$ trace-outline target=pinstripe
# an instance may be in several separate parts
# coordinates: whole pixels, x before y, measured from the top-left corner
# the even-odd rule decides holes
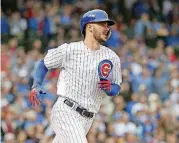
[[[76,134],[73,133],[73,139],[77,140],[74,142],[76,143],[83,143],[82,135],[83,131],[79,130],[81,129],[81,125],[79,124],[78,124],[78,120],[77,122],[75,117],[74,119],[75,112],[77,111],[73,111],[69,113],[71,113],[71,116],[69,116],[70,121],[72,124],[73,130]],[[78,133],[75,132],[79,131],[78,132]],[[77,123],[78,125],[77,127]]]
[[[62,138],[64,143],[68,143],[68,140],[67,140],[69,136],[69,134],[66,132],[66,130],[64,130],[64,129],[68,129],[68,126],[66,125],[66,123],[63,122],[59,123],[60,124],[64,125],[64,129],[63,128],[62,126],[61,129],[58,129],[58,131],[62,132],[61,136],[59,136],[59,138]],[[66,116],[59,116],[59,118],[64,118],[65,121],[67,121],[68,120],[68,118],[66,118]],[[61,130],[61,131],[60,131]]]
[[[75,61],[75,67],[76,71],[80,70],[76,67],[78,67],[78,63],[79,62]],[[79,80],[77,78],[79,77],[75,76],[75,85],[77,85],[79,87],[77,80]],[[74,46],[76,51],[77,48],[77,52],[75,53],[75,55],[77,58],[78,56],[76,53],[78,53],[77,45],[75,44]],[[76,102],[78,99],[76,91],[74,96],[76,96],[74,98]]]
[[[69,116],[69,112],[66,112],[66,114],[69,117],[65,119],[67,121],[72,124],[68,126],[66,126],[67,131],[68,130],[68,133],[66,138],[68,140],[68,142],[71,142],[71,139],[75,139],[75,137],[73,136],[74,135],[74,132],[71,131],[71,127],[73,127],[73,122],[70,121],[71,118],[71,116]],[[74,116],[72,115],[72,116]],[[64,105],[64,104],[63,104]]]
[[[83,117],[79,114],[78,113],[76,117],[78,118],[78,121],[76,125],[78,126],[76,127],[80,127],[79,130],[81,134],[80,136],[82,140],[82,142],[81,143],[87,143],[87,140],[85,132],[85,126],[83,124],[84,120],[85,122],[85,117]],[[79,123],[79,121],[80,121],[80,122]],[[80,125],[80,123],[81,123],[81,124]],[[84,142],[84,141],[85,141],[86,142]]]
[[[75,113],[75,111],[71,111],[70,114],[69,119],[72,124],[73,125],[71,125],[73,129],[72,132],[73,130],[72,136],[73,134],[73,138],[75,141],[75,143],[80,143],[81,141],[81,137],[80,137],[82,132],[78,129],[80,129],[80,126],[76,126],[78,122],[78,120],[77,122],[75,117],[74,119]]]
[[[65,140],[67,141],[64,143],[69,143],[72,142],[68,140],[71,139],[71,135],[73,135],[73,131],[72,133],[69,127],[70,126],[67,126],[64,128],[70,131],[70,132],[65,133],[67,134]],[[65,115],[65,121],[69,121],[70,124],[71,122],[70,120],[71,116],[69,116],[69,113],[70,112],[66,112],[67,117],[68,115],[67,119]],[[62,102],[63,103],[61,103],[63,107],[61,108],[63,109],[67,109],[67,111],[69,110],[67,106]],[[73,126],[73,124],[69,125],[72,126]],[[74,140],[74,137],[73,138]]]
[[[68,143],[68,140],[67,140],[69,137],[68,131],[67,133],[66,130],[64,130],[63,132],[62,130],[64,137],[63,135],[63,139],[64,143]],[[63,124],[65,129],[67,129],[68,129],[68,125],[65,125],[67,124],[63,122],[59,124]],[[68,121],[68,117],[67,119],[66,116],[62,116],[60,117],[59,115],[59,118],[64,118],[64,121]],[[61,103],[62,105],[63,106],[65,104]],[[63,109],[64,107],[61,108]],[[59,130],[60,130],[60,129],[59,128]]]
[[[85,51],[84,53],[84,57],[86,57],[87,59],[86,58],[87,62],[87,64],[86,66],[84,60],[83,63],[84,71],[86,72],[82,72],[82,80],[85,81],[85,77],[87,77],[88,73],[86,73],[90,71],[91,70],[87,70],[86,67],[90,65],[88,65],[88,56],[89,58],[88,53],[87,55]],[[82,85],[85,87],[82,87],[86,90],[87,89],[87,85],[89,84],[87,84]],[[86,99],[85,97],[84,104],[87,104]],[[84,89],[81,88],[81,94],[83,91],[82,90]]]
[[[63,139],[64,143],[68,143],[69,141],[68,140],[69,136],[68,132],[65,131],[67,130],[63,131],[63,134],[65,134],[65,136],[63,136]],[[59,118],[64,118],[64,121],[69,121],[67,120],[70,119],[65,116],[62,116],[60,117],[59,115]],[[65,123],[63,122],[59,124],[63,124],[65,127],[65,129],[69,129],[67,128],[70,126],[66,125],[66,122]],[[59,103],[61,104],[61,110],[64,109],[65,109],[65,107],[63,103],[64,102]],[[67,113],[66,115],[68,115]],[[63,101],[63,100],[62,99],[62,101]]]
[[[44,59],[46,66],[50,68],[56,68],[61,67],[62,62],[64,58],[66,51],[67,44],[62,44],[64,45],[57,47],[59,48],[49,50],[45,58]]]
[[[122,81],[121,77],[119,80],[119,78],[117,78],[122,76],[121,73],[121,69],[120,60],[118,56],[117,58],[117,54],[114,60],[114,66],[115,64],[114,69],[116,72],[114,74],[113,78],[114,82],[118,83],[119,85]],[[116,68],[117,67],[119,68]]]
[[[94,98],[94,103],[96,103],[99,97],[100,96],[96,96],[97,92],[98,92],[97,89],[94,91],[94,96],[93,94]],[[100,58],[101,53],[97,53],[97,58],[101,59],[101,56]],[[98,64],[99,64],[100,61],[99,61],[96,66],[97,66],[96,68],[98,69]],[[94,77],[95,79],[95,74]]]
[[[77,50],[76,53],[77,54],[76,57],[80,59],[79,63],[83,62],[81,60],[81,56],[78,54],[80,51],[79,47],[78,49],[78,44],[79,43],[75,44],[75,50]],[[77,72],[82,74],[82,72],[80,72],[80,67],[78,67],[78,62],[76,59],[76,68]],[[75,97],[75,101],[78,101],[79,99],[78,95],[79,96],[78,94],[80,93],[76,92],[74,93],[76,93]],[[80,87],[79,82],[75,83],[75,86],[76,84],[78,88]],[[79,80],[77,76],[75,76],[77,82],[78,79]],[[77,88],[78,92],[79,91],[79,88],[78,90]]]
[[[62,131],[64,130],[62,126],[63,124],[65,127],[64,121],[60,119],[65,118],[65,116],[61,117],[60,110],[60,109],[64,107],[60,107],[60,108],[55,109],[54,113],[55,112],[53,115],[55,115],[54,120],[52,120],[52,124],[55,125],[52,127],[56,130],[53,130],[56,132],[57,138],[63,140],[61,141],[65,142],[65,135],[67,137],[69,136],[65,133],[67,132]],[[61,104],[60,106],[62,106]]]
[[[65,116],[67,116],[67,113],[64,117],[61,112],[63,112],[62,109],[65,109],[62,102],[61,101],[59,109],[57,106],[57,109],[55,109],[56,112],[54,113],[56,118],[52,121],[55,123],[51,123],[55,125],[56,126],[54,126],[57,137],[63,141],[63,143],[69,143],[68,139],[70,138],[71,133],[69,133],[65,130],[69,128],[69,126],[65,124],[67,123],[63,121],[68,121],[69,119],[70,118]],[[63,128],[62,126],[63,124]]]
[[[67,87],[66,92],[68,88],[69,89],[70,88],[70,84],[68,84],[70,81],[70,79],[66,77],[66,74],[65,77],[65,81],[67,81],[66,84]],[[69,52],[68,50],[69,54],[67,55],[69,62],[71,62],[70,59],[70,55],[69,57],[71,50],[72,52],[71,47],[70,45],[69,48]],[[73,96],[73,95],[72,93],[71,96]],[[73,98],[75,97],[71,97]],[[67,63],[66,62],[66,64],[67,64]]]
[[[62,130],[61,123],[58,118],[59,115],[58,112],[54,112],[55,117],[52,117],[52,124],[53,126],[52,127],[56,134],[56,136],[53,142],[56,143],[58,143],[56,142],[60,140],[59,139],[63,141],[63,137],[64,138],[61,131]],[[61,129],[60,132],[58,131],[59,127]]]
[[[94,90],[92,94],[92,96],[95,96],[93,98],[95,99],[96,94],[96,90]],[[92,80],[95,81],[96,79],[95,80],[96,76],[94,74],[90,75],[92,76]],[[95,59],[96,61],[95,56],[92,57],[92,58],[95,64],[98,65],[98,63],[95,63]],[[96,65],[96,69],[97,71],[97,67]],[[98,55],[97,54],[97,56],[98,56]],[[95,102],[95,101],[94,100],[94,102]],[[91,104],[92,104],[92,103],[91,102]],[[90,106],[91,106],[91,105],[90,104]]]

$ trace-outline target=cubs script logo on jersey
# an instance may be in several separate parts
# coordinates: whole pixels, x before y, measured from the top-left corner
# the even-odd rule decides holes
[[[99,77],[106,78],[107,78],[109,74],[112,70],[113,65],[111,61],[109,60],[104,60],[100,62],[98,66],[98,69]]]

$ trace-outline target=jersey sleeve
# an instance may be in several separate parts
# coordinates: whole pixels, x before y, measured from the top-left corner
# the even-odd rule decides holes
[[[113,66],[112,78],[113,80],[112,81],[117,84],[120,85],[122,81],[121,65],[120,59],[117,55],[114,57]]]
[[[62,45],[54,49],[52,49],[48,50],[48,51],[45,57],[44,56],[44,61],[45,65],[48,69],[61,68],[64,60],[65,60],[67,51],[67,46],[69,45],[65,43],[65,44]]]

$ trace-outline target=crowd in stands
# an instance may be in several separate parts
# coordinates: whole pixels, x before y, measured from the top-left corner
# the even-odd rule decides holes
[[[1,11],[1,143],[51,143],[54,137],[54,133],[50,126],[50,112],[54,103],[58,97],[56,94],[56,84],[60,71],[57,69],[49,72],[46,77],[43,83],[43,87],[48,93],[44,98],[42,104],[39,106],[32,107],[28,100],[29,92],[33,81],[32,78],[34,70],[39,60],[43,58],[47,50],[54,48],[66,42],[70,42],[83,40],[80,30],[79,20],[83,13],[91,9],[98,8],[103,9],[108,13],[110,18],[116,20],[116,25],[111,27],[112,33],[111,38],[104,44],[117,53],[121,59],[122,75],[123,80],[119,95],[113,98],[106,96],[87,136],[89,143],[179,143],[179,4],[177,0],[80,0],[16,0],[16,5],[11,5],[9,9],[2,4]]]

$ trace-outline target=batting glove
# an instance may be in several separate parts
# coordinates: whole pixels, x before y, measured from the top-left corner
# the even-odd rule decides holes
[[[100,82],[98,84],[100,89],[101,88],[103,90],[105,90],[110,91],[111,89],[111,81],[109,81],[109,80],[104,78],[100,78]]]
[[[45,92],[44,92],[42,88],[39,86],[35,86],[35,88],[34,86],[30,92],[29,99],[29,100],[32,106],[35,106],[35,104],[38,105],[42,102],[43,96],[47,93]]]

